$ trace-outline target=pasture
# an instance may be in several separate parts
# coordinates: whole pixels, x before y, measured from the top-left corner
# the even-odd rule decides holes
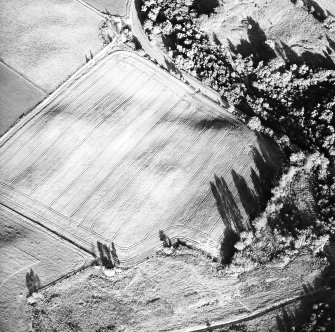
[[[135,54],[124,51],[117,51],[105,57],[49,102],[42,110],[34,112],[11,132],[12,137],[0,140],[0,199],[4,204],[89,249],[98,240],[108,243],[114,241],[121,260],[124,264],[131,264],[142,260],[160,245],[157,232],[163,228],[170,237],[178,236],[188,240],[209,251],[216,253],[224,228],[229,226],[238,230],[247,229],[251,218],[259,212],[267,187],[280,168],[281,163],[273,145],[257,135],[223,109],[196,94],[185,85]]]
[[[89,55],[90,51],[94,54],[103,46],[98,38],[98,28],[102,18],[84,6],[72,0],[33,0],[25,1],[23,6],[20,0],[0,0],[0,58],[14,69],[43,90],[48,93],[52,92],[57,87],[82,65],[85,63],[85,55]]]
[[[25,275],[31,268],[39,275],[42,286],[89,263],[93,258],[88,254],[56,236],[52,234],[9,209],[0,205],[0,284],[2,290],[0,296],[0,330],[10,332],[25,331],[29,330],[24,307],[25,299],[28,292],[25,282]]]
[[[39,102],[46,97],[46,94],[41,90],[29,82],[17,73],[0,61],[0,84],[1,88],[0,93],[0,136],[4,134],[16,121],[24,113],[31,109]]]

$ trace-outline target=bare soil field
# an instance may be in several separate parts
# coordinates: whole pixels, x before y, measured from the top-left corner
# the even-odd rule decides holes
[[[157,256],[129,269],[117,272],[115,276],[109,278],[100,270],[91,268],[42,292],[43,298],[31,309],[35,331],[69,331],[75,326],[78,331],[88,332],[99,331],[190,331],[194,328],[206,328],[206,320],[213,326],[218,321],[230,320],[248,317],[260,308],[270,308],[282,301],[323,286],[318,269],[323,265],[307,253],[303,254],[284,268],[264,267],[238,279],[217,272],[215,263],[195,251],[183,249],[169,257]],[[281,309],[265,316],[271,318],[267,324],[259,325],[257,331],[269,331],[277,326],[276,318],[281,316]],[[248,326],[255,328],[254,322],[250,322]]]
[[[130,1],[133,1],[131,0],[112,0],[114,1],[106,0],[86,0],[85,2],[87,3],[96,9],[102,12],[107,12],[111,14],[112,15],[121,16],[125,16],[127,13],[127,7]]]
[[[0,83],[1,87],[0,96],[0,136],[4,134],[15,122],[23,114],[34,107],[39,102],[46,97],[46,94],[41,90],[29,82],[17,73],[0,61]]]
[[[101,21],[101,17],[73,0],[55,1],[40,0],[36,1],[26,1],[22,6],[22,1],[14,0],[0,0],[0,58],[47,93],[51,92],[65,80],[85,62],[85,55],[89,55],[91,51],[94,55],[102,46],[98,38],[98,28]]]
[[[274,145],[258,136],[223,109],[192,93],[192,90],[142,58],[129,52],[119,51],[106,57],[54,99],[41,111],[31,116],[13,130],[10,138],[2,139],[0,150],[0,197],[4,204],[73,240],[88,249],[99,240],[107,242],[114,241],[121,261],[131,263],[142,260],[155,248],[159,246],[158,231],[163,228],[170,237],[180,237],[191,241],[203,248],[217,255],[220,238],[227,224],[236,229],[248,228],[248,220],[259,211],[265,193],[260,187],[260,181],[264,181],[264,189],[280,170],[280,158]],[[261,172],[264,180],[258,179]]]
[[[0,283],[1,287],[0,302],[0,330],[8,332],[29,331],[29,326],[25,310],[26,297],[28,293],[25,282],[26,278],[25,275],[32,268],[38,275],[41,281],[42,286],[47,284],[91,262],[93,257],[65,241],[32,223],[27,219],[8,209],[0,205]]]

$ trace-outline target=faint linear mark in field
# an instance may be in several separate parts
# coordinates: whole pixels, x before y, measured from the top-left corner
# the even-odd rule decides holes
[[[154,157],[156,153],[160,152],[156,150],[155,154],[153,154],[150,155],[144,163],[143,161],[143,166],[144,166]],[[129,179],[128,183],[125,183],[123,187],[127,187],[127,184],[131,183],[132,179],[139,175],[137,174],[143,170],[141,168],[133,177]],[[166,139],[162,144],[163,147],[170,139],[172,137],[170,136],[166,138]],[[138,142],[137,142],[134,148],[138,146],[143,140],[146,137],[144,137]],[[177,131],[181,129],[179,126],[172,134],[174,135]],[[121,193],[125,191],[127,189],[125,188],[125,189],[121,191]],[[160,122],[158,121],[155,125],[154,127]],[[190,105],[188,102],[188,107],[189,109]],[[147,134],[151,132],[152,129],[147,133]],[[120,209],[121,209],[125,208],[121,206]],[[162,135],[164,135],[164,133],[159,134]],[[109,193],[106,193],[103,197],[107,194]],[[181,159],[183,156],[180,157],[180,158]],[[118,166],[119,166],[118,164],[115,168]],[[122,161],[121,159],[120,164]],[[174,108],[170,109],[171,110]],[[134,160],[133,163],[135,162]],[[127,155],[126,157],[128,157]]]
[[[102,18],[106,18],[109,16],[105,14],[104,14],[97,9],[93,6],[82,0],[73,0],[82,6],[88,9],[98,15],[102,17]]]
[[[47,230],[53,233],[74,245],[87,252],[91,253],[90,251],[71,239],[68,238],[69,234],[73,238],[79,240],[79,243],[82,242],[86,243],[88,247],[91,247],[91,242],[87,241],[85,237],[83,238],[83,234],[78,236],[77,232],[70,231],[61,227],[63,231],[61,234],[58,232],[45,226],[45,222],[53,224],[56,228],[60,226],[53,223],[50,218],[48,219],[44,218],[42,215],[38,215],[41,220],[41,217],[44,221],[44,223],[39,222],[31,218],[26,216],[15,210],[13,211],[34,222],[35,222]],[[131,257],[126,257],[122,260],[123,264],[133,265],[143,261],[155,251],[161,247],[160,242],[156,245],[147,247],[145,250],[138,254],[132,254],[127,252],[139,244],[133,244],[127,247],[123,246],[116,245],[118,251],[122,251],[124,256],[129,256]],[[180,236],[177,237],[190,242],[197,246],[201,247],[200,243],[192,238]],[[104,240],[108,242],[110,239],[100,236],[99,238]],[[155,238],[158,236],[156,234],[152,234],[151,238]],[[25,207],[19,205],[20,209],[24,211]],[[183,229],[187,229],[190,227],[180,227]],[[206,238],[205,233],[201,236]],[[61,214],[56,211],[57,214],[61,216]],[[12,208],[8,207],[10,210],[14,210]],[[197,234],[199,234],[199,230],[197,230]],[[176,228],[173,225],[172,228]],[[169,226],[168,229],[172,229]],[[41,204],[40,202],[37,203]],[[180,232],[177,233],[180,234]],[[175,238],[175,236],[172,237]]]
[[[57,101],[54,96],[43,108],[39,109],[39,112],[33,115],[25,124],[23,128],[21,128],[20,134],[15,133],[15,138],[8,142],[8,140],[3,143],[1,147],[6,143],[8,144],[5,147],[2,152],[4,153],[18,140],[30,129],[35,125],[35,122],[31,120],[38,120],[46,115],[43,110],[52,106],[58,109],[60,102],[62,105],[61,109],[65,109],[68,105],[70,101],[66,101],[70,94],[74,91],[76,91],[77,95],[86,95],[86,91],[91,87],[89,86],[84,86],[84,90],[81,86],[83,84],[75,74],[74,77],[68,85],[66,90],[59,89],[55,91],[52,95],[56,94],[56,98],[58,98],[57,91],[61,90],[62,99]],[[100,77],[99,74],[99,67],[103,66],[108,61],[108,57],[96,64],[92,75],[94,74],[98,74],[94,79],[92,84],[94,84],[101,79],[105,74],[104,72],[100,73]],[[115,61],[114,66],[118,65],[121,61],[121,68],[124,63],[132,65],[129,61],[125,60],[123,54],[117,54]],[[39,131],[35,131],[31,137],[25,139],[25,141],[29,141],[39,134]],[[80,75],[87,75],[87,67],[84,72]],[[17,154],[18,151],[15,151],[14,155]],[[2,163],[4,159],[2,159],[1,162]],[[41,123],[44,125],[44,122]]]
[[[133,175],[133,177],[128,180],[128,182],[123,184],[124,189],[120,191],[120,195],[121,194],[126,191],[126,189],[127,185],[131,183],[131,182],[142,170],[141,168],[137,173]],[[147,134],[149,134],[152,130],[158,123],[159,121],[151,128],[151,130],[146,133],[142,138],[133,148],[130,152],[131,152],[137,147],[138,147],[143,140],[148,137]],[[143,164],[143,167],[152,160],[159,151],[154,152],[156,153],[150,155]],[[85,218],[90,214],[92,210],[94,210],[99,203],[98,201],[96,204],[89,209],[85,215],[83,221],[84,223]],[[113,171],[126,159],[129,157],[129,152],[119,163],[119,164],[114,167]],[[164,147],[169,141],[170,136],[162,143],[161,147]],[[101,198],[104,198],[107,194],[108,196],[108,192],[107,191]],[[174,133],[175,133],[181,128],[177,128]],[[164,136],[164,132],[159,135]],[[95,219],[97,219],[99,215],[96,215]],[[133,163],[137,162],[133,159]],[[104,213],[104,211],[101,211],[101,213]]]
[[[116,107],[110,115],[106,116],[97,123],[89,133],[70,150],[67,154],[65,158],[68,156],[84,143],[87,140],[91,137],[91,135],[95,133],[99,127],[100,126],[105,124],[107,119],[109,118],[117,112],[124,104],[122,103]],[[35,191],[43,180],[42,178],[40,181],[36,183],[36,184],[30,193],[31,195]],[[90,153],[91,152],[87,152],[83,157],[84,157]],[[116,101],[118,99],[116,98],[112,101]],[[124,101],[126,102],[130,101],[128,100]],[[103,107],[103,105],[100,106]],[[114,134],[113,138],[115,136]]]
[[[10,141],[5,141],[1,146],[1,147],[6,143],[7,143],[4,149],[3,148],[3,153],[7,151],[12,145],[16,143],[16,141],[20,139],[25,133],[35,125],[35,122],[31,120],[37,120],[44,116],[44,114],[43,110],[51,105],[55,104],[54,107],[58,107],[61,102],[64,105],[61,107],[65,108],[67,104],[64,101],[71,92],[79,87],[80,83],[80,81],[76,78],[75,80],[71,82],[70,86],[67,87],[67,89],[62,91],[62,100],[58,101],[56,101],[56,103],[54,98],[45,106],[30,118],[28,120],[24,125],[19,134],[16,131],[15,135],[15,139],[11,139]],[[34,132],[32,137],[26,139],[25,141],[33,139],[33,138],[39,134],[38,130]],[[88,87],[87,86],[84,91],[81,92],[83,93],[86,91]],[[93,82],[94,84],[98,79],[98,78]],[[103,73],[102,75],[99,77],[102,77]]]
[[[35,165],[39,160],[41,158],[52,148],[57,144],[59,139],[63,136],[64,136],[67,131],[71,130],[72,126],[75,122],[79,121],[87,116],[86,112],[78,112],[79,117],[77,119],[75,115],[71,118],[69,118],[73,121],[66,124],[68,125],[56,136],[48,147],[48,148],[40,152],[39,156],[36,156],[35,161],[30,165]],[[20,177],[21,174],[18,174],[12,181],[14,185]],[[21,159],[22,165],[21,169],[25,165],[24,160],[32,156],[28,155],[27,155],[25,159],[22,161]],[[98,101],[92,108],[93,108],[99,104],[101,100],[99,98]],[[90,96],[86,96],[86,101],[82,103],[85,104],[87,100],[89,100]],[[119,98],[120,100],[122,97],[117,95],[115,99]],[[39,148],[39,144],[38,146],[36,146],[35,150]],[[30,153],[34,153],[34,149],[33,151],[30,151]],[[102,119],[101,123],[103,123],[104,119]],[[63,110],[67,108],[65,106]],[[42,131],[41,136],[43,133]]]
[[[54,205],[57,200],[77,181],[79,180],[79,179],[85,171],[89,169],[92,165],[93,164],[98,162],[99,157],[101,157],[105,151],[109,146],[108,144],[106,147],[106,148],[101,151],[100,152],[96,158],[88,165],[85,168],[80,174],[76,175],[76,177],[63,189],[61,193],[56,196],[49,204],[50,204],[50,206]],[[122,102],[114,109],[114,114],[116,110],[117,109],[123,107],[134,97],[133,95],[128,97]],[[111,142],[115,137],[120,131],[114,135],[113,134]],[[134,117],[133,122],[135,119]],[[113,114],[109,115],[112,116],[112,115]]]
[[[183,100],[180,100],[176,102],[170,109],[170,111],[171,111],[177,107],[177,105]],[[133,149],[141,143],[144,138],[143,136],[141,140],[142,141],[137,142],[135,146],[134,145]],[[97,221],[91,226],[92,232],[96,233],[95,232],[93,228],[98,221]],[[113,169],[111,173],[107,176],[113,175],[112,174],[117,167],[119,166],[117,164],[115,168],[115,169]],[[154,127],[157,126],[160,120],[160,119],[155,123]],[[148,133],[152,131],[152,128],[146,132]],[[121,203],[124,204],[125,204],[125,202]],[[122,161],[123,160],[119,161],[122,162]],[[121,208],[122,210],[122,207]]]
[[[32,121],[26,127],[22,128],[21,134],[10,142],[3,151],[4,153],[24,135],[30,129],[37,123]],[[56,104],[54,107],[60,113],[68,107],[69,101],[65,102],[67,101],[64,95],[62,100],[56,102]],[[49,121],[48,120],[52,119],[52,115],[44,112],[39,112],[36,118],[40,120],[45,127],[45,123]],[[1,165],[4,165],[10,161],[14,157],[25,147],[25,144],[21,144],[20,148],[18,150],[14,150],[14,152],[10,158],[4,159],[1,160]],[[71,127],[72,124],[83,116],[81,113],[75,113],[72,118],[72,122],[69,122],[67,127],[65,127],[64,132]],[[33,132],[32,136],[27,138],[26,141],[30,141],[41,136],[45,132],[42,130],[37,130]],[[47,116],[46,121],[41,121],[42,116]],[[89,89],[89,86],[84,89],[83,94]],[[94,84],[98,81],[99,77],[93,82]],[[89,96],[88,95],[84,101],[88,100]],[[60,108],[59,105],[61,102],[62,106]],[[50,104],[46,107],[50,108]],[[101,74],[100,78],[103,76]],[[32,152],[34,151],[29,151]]]
[[[11,279],[16,275],[30,268],[35,265],[40,263],[40,260],[33,256],[32,254],[25,251],[12,244],[11,246],[15,248],[19,251],[21,251],[25,253],[26,255],[31,257],[32,258],[32,262],[31,262],[18,270],[15,272],[11,274],[7,277],[1,282],[0,287],[2,287],[7,281]],[[8,260],[6,263],[8,264]]]
[[[87,197],[86,197],[84,201],[83,201],[72,211],[71,216],[71,217],[84,205],[87,200],[91,198],[91,196],[95,194],[96,189],[94,189],[91,194]],[[158,94],[147,106],[150,107],[150,105],[152,105],[158,100],[159,96]],[[102,180],[96,188],[98,188],[106,182],[105,180]],[[112,171],[109,172],[109,174],[112,174],[113,170],[118,167],[119,164],[116,164]],[[108,146],[106,146],[106,149],[108,149],[113,141],[114,140],[114,136],[113,138]],[[125,159],[126,158],[128,154],[122,158],[122,160],[118,163],[121,163],[123,159]],[[104,170],[100,169],[98,173],[96,173],[97,175]],[[134,122],[138,119],[134,117],[133,121],[131,122]],[[158,109],[156,113],[155,111],[155,114],[159,112],[160,110]],[[148,132],[152,130],[152,126],[148,131]],[[119,132],[122,132],[122,128],[121,128]],[[163,89],[160,93],[164,92],[164,90]],[[132,150],[129,151],[129,152],[130,153]]]
[[[185,184],[181,190],[179,194],[180,194],[180,196],[184,196],[182,194],[185,189],[189,187],[190,182],[194,180],[198,175],[201,170],[204,166],[205,164],[206,166],[208,161],[211,157],[211,155],[209,155],[203,162],[201,166],[190,178]],[[159,222],[152,226],[143,237],[143,239],[138,241],[138,243],[142,241],[154,230],[155,230],[160,223],[160,220]],[[176,205],[176,201],[180,200],[180,199],[179,195],[170,203],[171,208],[175,209]],[[112,238],[115,239],[118,234],[121,230],[120,228],[113,236]],[[121,226],[123,227],[126,223],[130,221],[129,219]],[[185,153],[189,152],[189,150],[185,150],[184,154]],[[165,214],[170,215],[168,210]],[[189,164],[193,163],[193,159],[192,159]],[[161,198],[164,199],[164,196]],[[200,137],[198,134],[198,138]],[[196,144],[193,145],[196,146]],[[196,157],[197,156],[193,157],[196,158]]]
[[[42,92],[46,95],[48,95],[48,93],[35,83],[29,79],[23,74],[18,71],[13,67],[4,61],[2,57],[0,60],[0,62],[2,62],[5,67],[7,67],[14,72],[24,79],[24,80],[28,82],[32,85],[37,89]]]

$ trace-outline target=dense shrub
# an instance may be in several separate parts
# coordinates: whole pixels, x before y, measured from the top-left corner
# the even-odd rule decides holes
[[[316,179],[316,184],[314,188],[314,192],[317,205],[317,210],[319,223],[318,224],[318,229],[320,234],[328,234],[333,237],[335,237],[335,183],[334,170],[330,167],[328,159],[319,157],[313,167],[313,172]]]
[[[240,272],[251,269],[259,264],[268,263],[275,259],[287,257],[294,254],[302,248],[310,249],[317,255],[331,237],[335,237],[334,214],[335,203],[334,178],[331,174],[331,170],[328,159],[317,153],[305,160],[303,165],[301,165],[302,161],[297,157],[291,158],[291,162],[296,165],[291,167],[287,173],[283,175],[277,187],[273,188],[272,193],[272,197],[269,201],[265,210],[260,216],[253,221],[255,231],[245,232],[241,233],[239,242],[235,245],[236,251],[231,268]],[[296,202],[296,198],[292,192],[292,184],[294,184],[294,179],[302,173],[307,174],[309,179],[313,182],[311,186],[311,191],[315,191],[313,207],[314,213],[308,220],[300,210]],[[302,192],[301,195],[313,195],[313,192]],[[303,196],[298,199],[303,200]]]
[[[313,69],[304,64],[296,64],[289,61],[283,50],[278,49],[278,45],[267,40],[265,34],[252,48],[253,54],[243,58],[234,47],[224,48],[218,43],[214,44],[197,26],[196,18],[199,14],[193,0],[143,0],[142,13],[145,30],[151,40],[162,38],[173,60],[178,67],[194,76],[217,91],[231,104],[245,113],[244,119],[250,128],[275,138],[284,151],[290,154],[302,150],[308,153],[319,152],[309,171],[313,176],[315,186],[316,218],[312,224],[307,223],[295,203],[295,197],[291,197],[288,184],[290,179],[284,177],[283,183],[276,188],[264,214],[253,222],[253,226],[259,229],[255,232],[243,233],[236,246],[237,250],[234,261],[243,266],[251,267],[260,262],[264,263],[306,245],[317,242],[327,236],[335,236],[335,185],[334,174],[331,170],[335,155],[335,71],[318,68]],[[263,63],[262,50],[283,58],[275,65],[270,62]],[[258,23],[249,18],[249,30],[259,30]],[[223,254],[223,261],[227,261],[227,257]]]

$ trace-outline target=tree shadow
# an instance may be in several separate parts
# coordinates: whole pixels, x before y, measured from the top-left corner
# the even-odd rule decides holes
[[[207,129],[221,130],[224,128],[228,128],[231,126],[231,122],[229,120],[222,118],[214,118],[212,119],[203,119],[195,123],[195,128],[200,130]]]
[[[303,51],[300,56],[288,45],[281,41],[279,48],[279,53],[285,62],[289,64],[295,64],[300,65],[305,64],[312,68],[335,69],[335,64],[333,60],[324,50],[322,54],[318,53],[314,53],[310,51]],[[333,42],[332,46],[334,46],[334,41],[330,41]],[[329,38],[328,41],[329,43]]]
[[[290,311],[282,307],[281,316],[277,315],[276,318],[277,327],[280,332],[291,332],[293,327],[297,324],[295,324],[296,319],[295,314]]]
[[[334,52],[335,50],[335,41],[331,39],[327,34],[326,37],[326,38],[328,42],[330,49],[331,47],[332,52]]]
[[[174,74],[177,75],[181,76],[182,75],[181,72],[172,61],[169,60],[164,57],[165,66],[166,68],[169,72]]]
[[[216,45],[220,47],[222,46],[222,44],[217,35],[214,31],[213,34],[213,40],[215,44]]]
[[[281,166],[277,161],[281,161],[282,157],[281,153],[278,148],[275,144],[271,144],[271,148],[267,149],[263,147],[264,142],[261,142],[260,147],[261,153],[256,147],[252,147],[251,151],[255,165],[255,168],[251,168],[251,175],[250,175],[254,188],[256,194],[262,211],[265,207],[267,202],[271,196],[271,190],[276,183],[279,179],[281,174]]]
[[[219,178],[215,173],[214,176],[214,182],[210,181],[211,190],[216,201],[217,208],[224,224],[226,228],[231,229],[237,233],[239,233],[245,229],[242,220],[242,216],[236,202],[234,197],[229,189],[227,184],[223,177]]]
[[[238,191],[241,202],[244,209],[249,217],[250,221],[251,220],[255,219],[258,214],[259,214],[261,210],[260,209],[258,198],[256,194],[253,190],[249,188],[248,184],[244,177],[238,174],[233,170],[232,169],[231,173],[236,187]]]
[[[328,16],[327,13],[316,1],[312,0],[303,0],[304,4],[307,8],[310,13],[314,16],[314,18],[320,22],[324,22]],[[297,0],[291,0],[292,3],[295,4],[297,3]]]
[[[228,44],[230,48],[234,53],[238,53],[242,55],[242,57],[247,57],[253,55],[255,60],[259,62],[260,61],[268,62],[270,60],[276,57],[276,54],[272,48],[266,43],[267,39],[265,32],[261,28],[258,23],[253,18],[248,16],[245,22],[248,26],[247,35],[248,33],[248,41],[244,39],[241,39],[240,44],[236,46],[232,45],[232,44],[228,39]]]
[[[232,175],[235,185],[238,191],[241,202],[244,209],[248,215],[250,220],[255,219],[265,208],[269,199],[270,199],[272,194],[271,190],[276,185],[280,178],[282,171],[282,160],[283,156],[278,146],[268,138],[257,132],[258,148],[252,145],[250,152],[253,155],[254,167],[251,167],[250,173],[250,177],[252,184],[252,189],[249,187],[248,182],[245,178],[238,174],[233,169]]]
[[[193,3],[193,5],[189,8],[194,9],[198,10],[197,11],[200,15],[203,14],[209,15],[215,12],[215,8],[219,6],[219,1],[217,0],[194,0]]]

